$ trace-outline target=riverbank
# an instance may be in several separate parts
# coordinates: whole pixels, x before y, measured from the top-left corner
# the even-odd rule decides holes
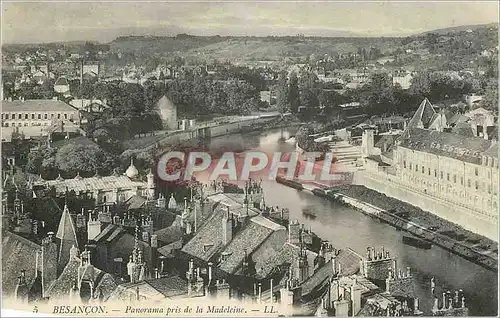
[[[472,262],[494,271],[498,270],[498,251],[496,243],[486,238],[465,230],[450,222],[441,219],[416,207],[393,198],[388,197],[375,191],[362,186],[352,185],[343,185],[335,188],[335,193],[330,193],[327,188],[324,195],[327,199],[348,205],[363,213],[376,218],[388,224],[431,242]],[[314,192],[318,196],[318,189]]]
[[[279,128],[290,128],[300,126],[300,122],[288,117],[284,119],[276,116],[263,116],[261,117],[248,119],[243,121],[236,121],[211,125],[206,127],[201,126],[193,129],[178,131],[169,131],[171,132],[162,131],[152,135],[134,139],[127,143],[125,153],[132,154],[146,152],[152,149],[160,149],[160,151],[167,147],[174,145],[184,144],[188,146],[199,145],[206,141],[214,137],[219,137],[237,134],[243,134],[260,133],[264,131]]]
[[[288,180],[284,178],[276,178],[278,183],[300,190],[310,189],[313,194],[331,201],[335,201],[349,206],[363,213],[415,236],[426,240],[474,263],[493,271],[498,271],[498,248],[497,243],[469,231],[409,204],[390,197],[360,185],[343,185],[332,188],[328,188],[308,185],[307,187],[297,181]]]

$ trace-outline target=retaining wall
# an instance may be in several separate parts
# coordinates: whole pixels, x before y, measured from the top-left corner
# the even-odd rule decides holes
[[[379,176],[373,176],[369,173],[360,171],[355,173],[354,183],[365,186],[376,191],[399,200],[421,208],[423,210],[432,213],[441,218],[461,226],[466,229],[498,242],[498,219],[494,219],[488,216],[457,205],[450,202],[446,202],[412,190],[390,180],[388,176],[383,175]]]

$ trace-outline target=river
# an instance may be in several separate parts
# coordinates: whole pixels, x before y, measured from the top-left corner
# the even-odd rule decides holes
[[[295,190],[272,181],[263,181],[266,203],[274,206],[287,207],[290,211],[290,218],[298,220],[324,240],[328,240],[337,248],[343,248],[350,247],[361,255],[365,255],[366,247],[372,246],[378,249],[383,246],[397,258],[399,268],[411,267],[415,280],[415,289],[420,302],[420,308],[426,315],[430,315],[433,302],[430,290],[430,279],[434,276],[436,284],[436,290],[440,291],[442,286],[447,290],[453,291],[463,289],[470,316],[497,316],[498,293],[497,284],[498,278],[496,273],[479,266],[434,245],[431,250],[422,250],[402,244],[402,237],[405,232],[399,231],[389,225],[381,223],[351,208],[320,198],[308,193]],[[214,138],[211,142],[213,146],[217,146],[228,143],[249,150],[263,151],[268,153],[277,151],[286,152],[294,150],[295,145],[277,142],[281,136],[288,138],[291,133],[285,129],[282,133],[279,129],[256,134],[233,135]],[[301,213],[305,210],[313,210],[316,215],[316,219],[311,219]]]

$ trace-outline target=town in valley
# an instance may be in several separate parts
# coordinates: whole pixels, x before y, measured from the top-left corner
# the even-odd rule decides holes
[[[332,31],[327,24],[309,29],[287,3],[262,4],[259,19],[221,17],[217,7],[237,16],[257,10],[252,3],[205,3],[205,19],[193,4],[159,3],[136,7],[130,3],[45,3],[4,3],[2,57],[1,145],[2,159],[2,309],[35,310],[58,315],[132,315],[331,316],[497,316],[498,299],[498,21],[461,16],[456,25],[460,6],[471,6],[480,11],[498,11],[498,3],[388,3],[387,17],[399,10],[386,24],[406,20],[408,32],[391,33],[375,24],[363,31]],[[165,180],[158,171],[185,172],[186,160],[177,160],[162,168],[158,159],[168,152],[205,152],[216,162],[229,152],[237,161],[249,153],[296,153],[298,166],[292,175],[281,169],[275,179],[255,173],[243,181],[222,176],[214,180],[202,172],[181,180]],[[358,3],[321,3],[299,7],[323,21],[321,9],[348,21],[354,13],[347,6],[386,10],[378,4]],[[328,164],[337,176],[328,180],[299,178],[299,171],[312,161],[315,168]],[[131,21],[147,17],[149,22],[161,13],[176,24],[139,28],[140,23],[125,22],[118,14],[129,14]],[[258,27],[277,7],[288,30]],[[440,21],[404,19],[416,9],[422,16],[441,9]],[[66,32],[36,32],[41,23],[57,20]],[[108,22],[96,24],[106,11]],[[212,18],[222,23],[212,31]]]

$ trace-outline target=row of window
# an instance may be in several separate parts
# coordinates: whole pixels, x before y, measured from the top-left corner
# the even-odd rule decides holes
[[[10,114],[10,117],[8,113],[4,114],[1,114],[1,118],[4,119],[30,119],[29,116],[32,119],[42,119],[42,114],[38,113],[38,114],[31,113],[31,117],[28,113],[22,114],[21,113],[17,114],[17,118],[16,118],[16,114]],[[64,119],[68,119],[68,114],[66,113],[64,114],[58,113],[57,115],[57,119],[61,119],[62,115],[63,115]],[[49,119],[48,113],[44,113],[46,114],[43,114],[43,119]],[[51,113],[53,114],[50,114],[50,118],[52,119],[56,118],[55,114]]]
[[[415,166],[415,171],[417,172],[421,171],[422,174],[425,174],[427,170],[427,175],[431,176],[431,169],[429,168],[426,170],[424,166],[420,166],[421,169],[419,169],[419,165],[417,163]],[[450,182],[451,181],[452,181],[457,184],[457,175],[455,174],[451,177],[450,173],[446,173],[446,180]],[[406,162],[407,161],[403,161],[403,166],[404,168],[408,168],[409,170],[413,170],[413,164],[411,163],[410,162],[408,166]],[[475,181],[475,189],[478,190],[481,188],[479,181]],[[439,178],[443,180],[445,176],[443,171],[440,171]],[[464,185],[464,177],[460,175],[460,185]],[[437,169],[434,169],[434,177],[438,179],[438,173]],[[471,179],[467,179],[467,186],[471,188]],[[487,187],[488,189],[488,193],[491,193],[491,186],[489,183]],[[478,168],[475,168],[475,175],[478,176]],[[491,173],[492,172],[488,171],[488,178],[491,179]]]
[[[492,188],[494,193],[496,196],[496,190],[492,187],[491,183],[481,183],[475,180],[474,184],[474,188],[477,190],[482,190],[486,189],[488,194],[492,194]],[[471,179],[467,179],[467,187],[471,188],[472,187],[472,183]],[[453,174],[453,182],[457,184],[457,176]],[[464,183],[464,179],[461,175],[460,179],[460,183],[463,187]],[[450,175],[448,172],[446,175],[448,181],[450,181]],[[444,174],[441,171],[440,176],[442,180],[444,175]],[[435,169],[435,175],[437,175],[437,171]]]
[[[34,122],[31,126],[47,126],[50,124],[47,122],[43,123],[39,123]],[[9,126],[9,123],[3,123],[2,126],[5,127],[16,127],[16,123],[11,123]],[[29,123],[27,122],[23,123],[17,123],[17,127],[23,127],[21,126],[28,127],[29,125]]]
[[[409,185],[420,185],[416,188],[420,188],[425,187],[425,193],[434,193],[438,194],[440,198],[456,199],[461,198],[465,204],[470,204],[477,205],[481,200],[484,207],[485,205],[489,208],[493,207],[496,209],[497,205],[496,200],[492,201],[486,198],[481,199],[476,196],[467,195],[465,191],[456,190],[449,185],[447,187],[443,186],[439,187],[437,183],[432,184],[429,182],[415,178],[411,177],[409,179]],[[487,187],[490,189],[492,187]],[[493,194],[496,195],[496,193]]]
[[[479,176],[479,170],[477,166],[476,168],[475,166],[474,171],[475,176]],[[417,163],[415,166],[415,171],[419,172],[419,166]],[[425,168],[422,164],[421,169],[421,173],[425,173]],[[407,168],[407,164],[406,161],[403,161],[403,165],[405,169]],[[486,170],[488,171],[488,178],[492,179],[491,178],[491,172],[490,170]],[[430,168],[426,168],[428,169],[427,171],[428,175],[431,175],[431,170]],[[409,169],[412,170],[413,168],[413,167],[412,163],[409,163]],[[437,177],[437,170],[434,170],[435,177]],[[441,179],[443,178],[442,173],[441,171]],[[448,180],[449,182],[449,177]]]

